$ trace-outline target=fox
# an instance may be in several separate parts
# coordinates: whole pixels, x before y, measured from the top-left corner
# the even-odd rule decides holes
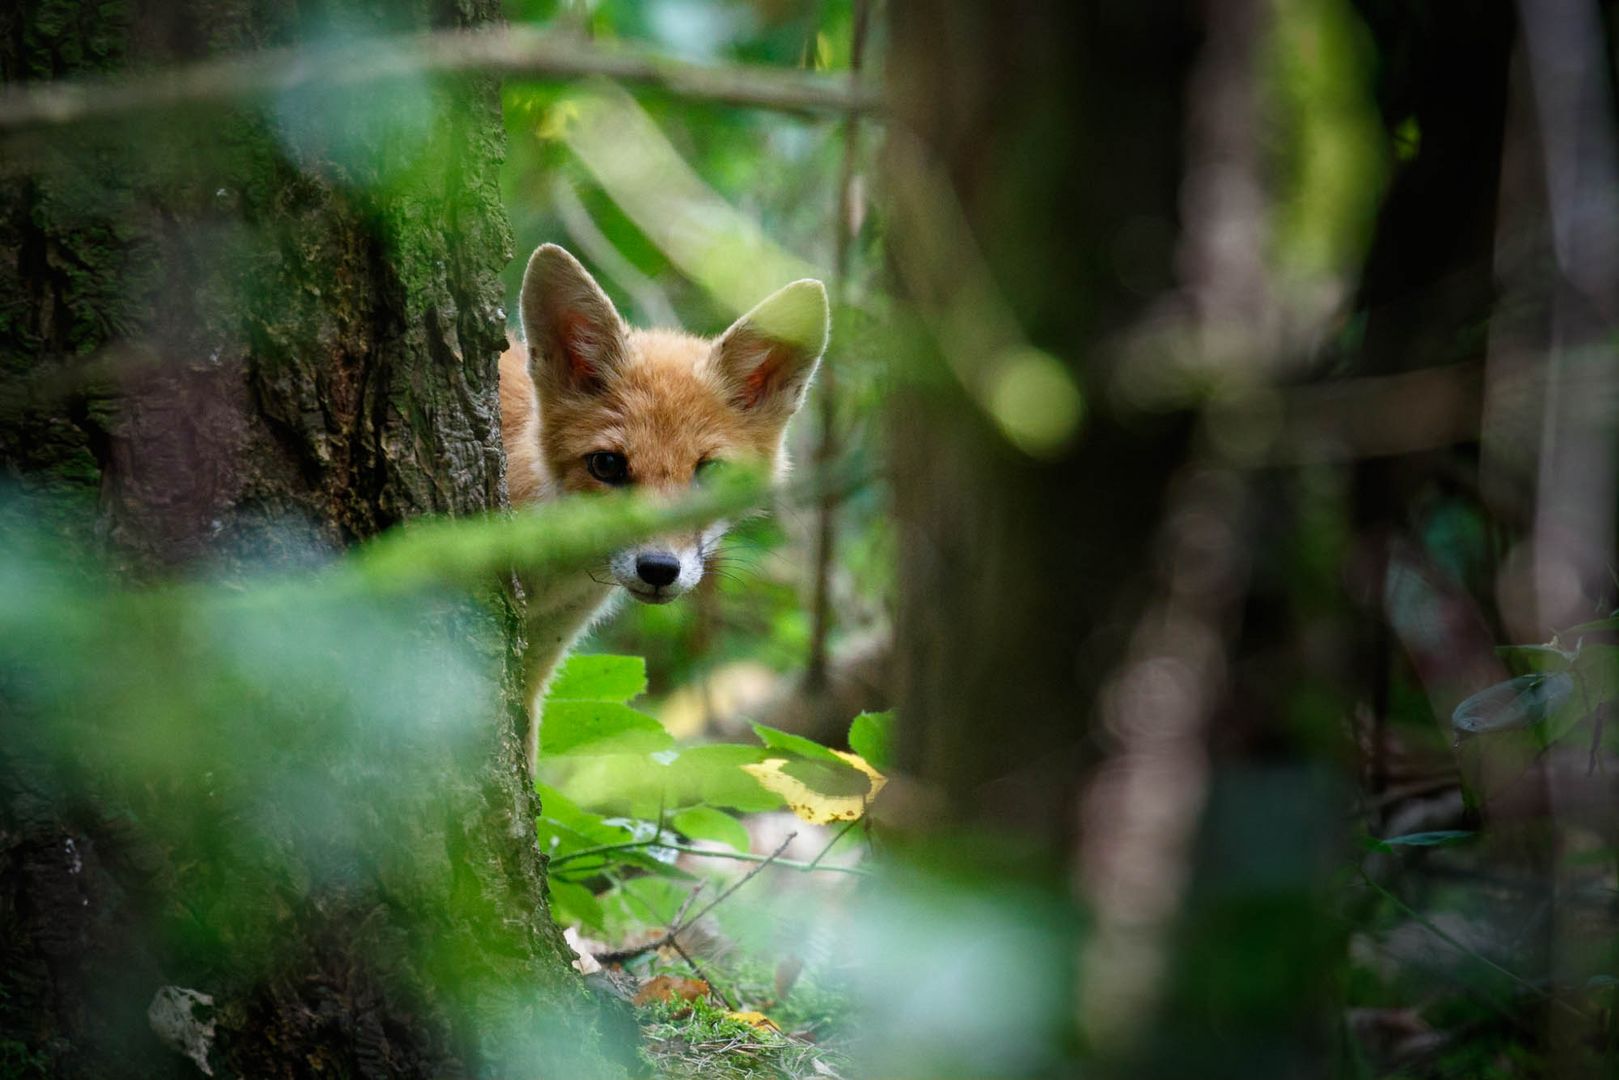
[[[520,291],[521,341],[513,341],[499,361],[499,396],[509,501],[515,508],[546,503],[571,494],[630,488],[664,499],[688,490],[709,468],[729,462],[752,462],[778,482],[788,471],[788,424],[803,404],[826,350],[831,328],[827,291],[820,281],[806,278],[781,286],[712,340],[674,328],[631,329],[592,275],[564,248],[548,242],[535,249],[526,266]],[[667,604],[696,588],[727,527],[723,523],[658,537],[611,554],[600,569],[522,580],[527,599],[525,666],[528,714],[523,753],[530,776],[536,769],[544,694],[563,660],[590,629],[607,617],[624,595],[647,604]]]

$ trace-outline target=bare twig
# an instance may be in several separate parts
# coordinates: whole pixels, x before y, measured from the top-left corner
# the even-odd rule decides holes
[[[681,945],[676,938],[670,937],[667,943],[690,967],[695,974],[705,983],[711,992],[718,997],[728,1010],[735,1011],[736,1007],[732,1000],[712,977],[707,974]]]
[[[864,814],[847,822],[806,866],[805,870],[812,870],[818,868],[823,860],[831,851],[836,844],[856,826],[867,820],[867,816]]]
[[[573,36],[518,26],[478,31],[438,31],[330,45],[268,49],[178,65],[141,74],[23,83],[0,90],[0,129],[18,130],[118,118],[144,111],[272,95],[311,85],[352,85],[427,74],[474,72],[538,80],[602,78],[661,89],[689,99],[802,113],[873,114],[880,108],[878,96],[870,88],[810,72],[750,65],[703,66],[641,51],[603,47]]]
[[[763,870],[767,866],[777,861],[780,855],[797,835],[796,832],[788,834],[770,856],[764,857],[760,863],[726,888],[696,914],[682,921],[677,917],[674,925],[658,938],[633,948],[595,954],[595,959],[601,963],[618,963],[673,943],[678,936],[697,922]],[[682,905],[682,913],[689,904],[689,897],[688,903]]]
[[[655,846],[702,857],[754,863],[770,863],[778,868],[804,872],[813,871],[861,876],[870,876],[870,870],[856,866],[820,865],[819,858],[811,862],[776,858],[752,853],[703,848],[677,842],[648,839],[592,847],[553,858],[550,865],[553,870],[559,870],[568,864],[587,857],[604,857],[616,852],[642,849]]]

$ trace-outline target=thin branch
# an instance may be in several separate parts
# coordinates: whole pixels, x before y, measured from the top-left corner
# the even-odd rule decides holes
[[[713,978],[709,976],[687,952],[675,937],[670,937],[667,943],[690,967],[695,974],[705,983],[711,992],[718,997],[728,1010],[735,1012],[736,1006],[731,999]]]
[[[856,826],[867,820],[866,814],[848,821],[843,828],[839,830],[823,848],[807,865],[805,869],[810,870],[818,868],[825,857],[830,853],[834,846]]]
[[[590,856],[602,857],[615,852],[642,849],[654,846],[703,857],[755,863],[771,863],[778,868],[804,872],[819,872],[838,873],[855,876],[871,876],[871,871],[859,866],[819,865],[819,858],[811,862],[777,858],[746,852],[701,848],[677,842],[649,839],[584,849],[554,858],[550,863],[552,870],[561,870],[565,864]],[[594,874],[599,868],[593,868],[588,871]]]
[[[706,66],[641,51],[604,47],[571,35],[555,34],[531,27],[515,26],[474,31],[445,30],[329,45],[266,49],[177,65],[139,74],[19,83],[0,90],[0,130],[19,130],[118,118],[145,111],[269,96],[312,85],[353,85],[431,74],[470,72],[533,80],[568,80],[598,77],[659,89],[693,100],[811,114],[871,114],[881,109],[878,95],[870,88],[839,78],[809,72],[753,65]]]
[[[797,835],[795,831],[787,835],[770,856],[763,858],[761,862],[736,881],[732,883],[696,914],[673,926],[658,938],[633,948],[595,954],[595,959],[601,963],[620,963],[624,961],[673,943],[678,936],[693,925],[762,871],[767,866],[777,861],[780,855]]]

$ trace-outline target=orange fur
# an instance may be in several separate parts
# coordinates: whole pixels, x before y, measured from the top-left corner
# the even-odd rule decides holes
[[[523,288],[523,315],[528,345],[512,341],[500,361],[500,400],[510,502],[519,506],[610,486],[591,474],[589,457],[605,452],[623,456],[634,489],[668,497],[689,488],[701,462],[745,459],[763,463],[778,477],[786,470],[785,435],[788,420],[798,408],[826,341],[826,300],[819,283],[798,282],[779,291],[717,339],[710,340],[676,330],[634,330],[623,325],[606,296],[570,255],[546,244],[531,257]],[[546,684],[573,642],[607,606],[613,586],[587,574],[524,583],[529,596],[531,724],[527,748],[531,769],[537,746],[537,714]],[[703,557],[719,530],[649,541],[647,547]],[[631,589],[636,598],[663,603],[661,590]]]

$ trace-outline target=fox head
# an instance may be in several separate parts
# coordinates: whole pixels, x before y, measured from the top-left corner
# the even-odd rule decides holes
[[[538,450],[547,494],[627,488],[666,498],[687,491],[711,468],[734,460],[760,463],[778,477],[786,470],[785,433],[789,420],[801,406],[828,341],[829,311],[825,288],[818,280],[799,280],[777,290],[712,341],[676,330],[630,329],[592,276],[563,248],[546,243],[528,261],[521,292],[521,313],[527,341],[528,367],[538,399]],[[605,568],[613,580],[641,602],[667,603],[695,587],[726,526],[716,524],[700,530],[663,536],[611,555]]]

